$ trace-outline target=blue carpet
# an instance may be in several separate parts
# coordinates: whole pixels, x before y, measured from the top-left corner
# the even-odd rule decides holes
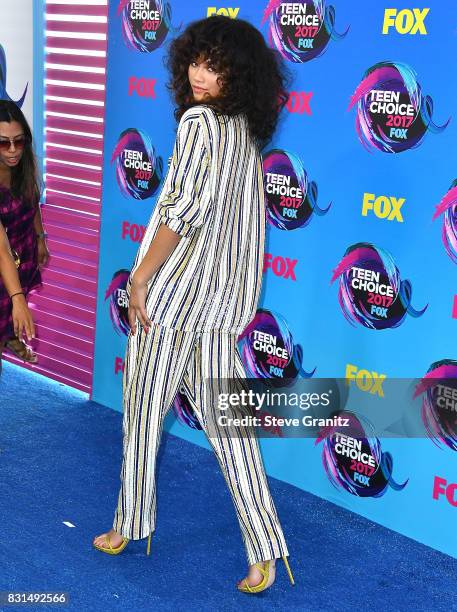
[[[0,384],[0,459],[2,524],[0,542],[0,591],[68,591],[71,602],[64,610],[173,610],[224,611],[281,609],[310,611],[381,610],[457,610],[457,561],[288,484],[270,478],[271,488],[289,547],[291,567],[297,584],[291,587],[283,562],[277,561],[277,580],[271,589],[254,596],[236,592],[235,583],[244,576],[246,565],[245,553],[232,502],[213,453],[165,432],[159,453],[157,528],[152,538],[150,558],[146,556],[146,540],[131,542],[119,556],[107,556],[92,548],[92,537],[111,528],[119,487],[122,438],[122,414],[87,400],[85,395],[5,362]],[[19,609],[57,609],[51,606],[23,606]]]

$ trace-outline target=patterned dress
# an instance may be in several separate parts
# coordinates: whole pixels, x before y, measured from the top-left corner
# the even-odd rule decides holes
[[[14,198],[8,188],[0,186],[0,220],[7,233],[11,248],[17,252],[21,261],[18,271],[21,287],[26,295],[31,290],[40,286],[42,281],[38,263],[37,239],[33,221],[36,210],[22,198]],[[0,342],[14,336],[12,321],[12,303],[7,292],[0,274]]]

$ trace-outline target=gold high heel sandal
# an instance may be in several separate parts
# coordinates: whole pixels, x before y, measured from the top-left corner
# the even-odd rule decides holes
[[[258,593],[268,588],[275,581],[275,565],[272,565],[271,560],[268,560],[262,563],[255,563],[257,568],[263,576],[261,581],[256,585],[250,586],[246,579],[244,579],[244,585],[236,587],[241,591],[247,593]],[[295,582],[286,556],[282,556],[285,565],[288,573],[291,584],[294,586]],[[272,567],[274,571],[270,571]]]
[[[108,548],[94,544],[93,545],[96,549],[111,555],[116,555],[120,553],[125,548],[129,541],[129,538],[123,537],[122,543],[118,547],[114,548],[111,545],[110,539],[110,535],[108,533],[105,537],[105,542],[108,544],[109,548]],[[152,533],[148,536],[147,549],[146,555],[150,555],[150,545]]]

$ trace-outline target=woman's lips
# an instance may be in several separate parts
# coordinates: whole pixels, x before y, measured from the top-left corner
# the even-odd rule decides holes
[[[193,90],[197,93],[201,93],[206,91],[206,90],[197,86],[192,86]]]

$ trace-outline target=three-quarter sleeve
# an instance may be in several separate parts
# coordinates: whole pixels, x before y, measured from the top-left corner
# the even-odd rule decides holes
[[[189,109],[183,116],[179,124],[169,170],[164,188],[157,204],[161,220],[165,224],[173,231],[183,236],[191,236],[197,228],[201,227],[209,219],[211,200],[209,185],[209,179],[210,157],[199,115]]]

